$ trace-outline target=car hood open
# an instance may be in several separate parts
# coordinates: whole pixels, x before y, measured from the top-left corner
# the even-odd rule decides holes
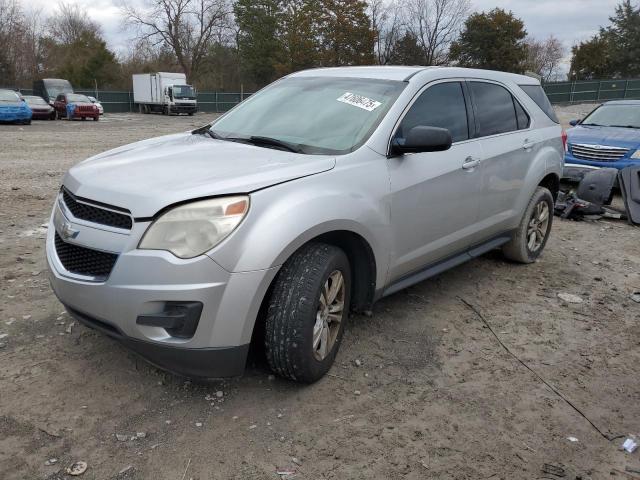
[[[567,131],[568,139],[568,143],[594,144],[611,146],[630,149],[637,149],[640,145],[640,129],[613,127],[583,126],[577,126]]]
[[[270,186],[332,169],[336,164],[333,156],[306,155],[234,142],[213,139],[205,135],[182,133],[147,140],[117,148],[90,158],[71,168],[67,173],[63,182],[66,188],[77,196],[130,210],[135,218],[151,217],[167,206],[183,201],[217,195],[247,193]]]

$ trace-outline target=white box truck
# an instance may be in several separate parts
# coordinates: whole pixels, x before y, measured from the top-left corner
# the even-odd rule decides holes
[[[166,115],[185,113],[192,115],[197,111],[196,93],[193,87],[186,83],[186,76],[181,73],[158,72],[149,74],[133,74],[133,87],[134,101],[141,113],[159,112]]]

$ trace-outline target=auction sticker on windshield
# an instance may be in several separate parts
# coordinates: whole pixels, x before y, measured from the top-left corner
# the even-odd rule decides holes
[[[347,92],[337,99],[338,101],[366,110],[370,112],[374,110],[380,106],[382,103],[368,98],[367,97],[349,92]]]

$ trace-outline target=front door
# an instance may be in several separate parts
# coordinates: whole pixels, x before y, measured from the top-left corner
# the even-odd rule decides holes
[[[448,151],[399,155],[388,159],[391,188],[391,220],[393,231],[393,243],[387,284],[466,248],[478,238],[478,197],[481,191],[480,165],[483,155],[479,141],[471,139],[473,133],[470,101],[464,90],[462,81],[446,81],[428,85],[411,105],[394,135],[401,143],[408,130],[416,126],[432,126],[446,128],[452,133],[453,145]]]

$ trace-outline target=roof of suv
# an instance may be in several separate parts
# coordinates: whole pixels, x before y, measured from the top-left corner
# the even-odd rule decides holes
[[[457,67],[415,66],[358,66],[354,67],[336,67],[311,69],[293,73],[291,77],[315,77],[319,76],[334,77],[347,77],[402,81],[409,81],[418,74],[429,72],[437,72],[437,76],[450,77],[464,77],[499,80],[509,80],[519,84],[540,85],[539,81],[532,77],[510,73],[490,70],[472,69]]]

